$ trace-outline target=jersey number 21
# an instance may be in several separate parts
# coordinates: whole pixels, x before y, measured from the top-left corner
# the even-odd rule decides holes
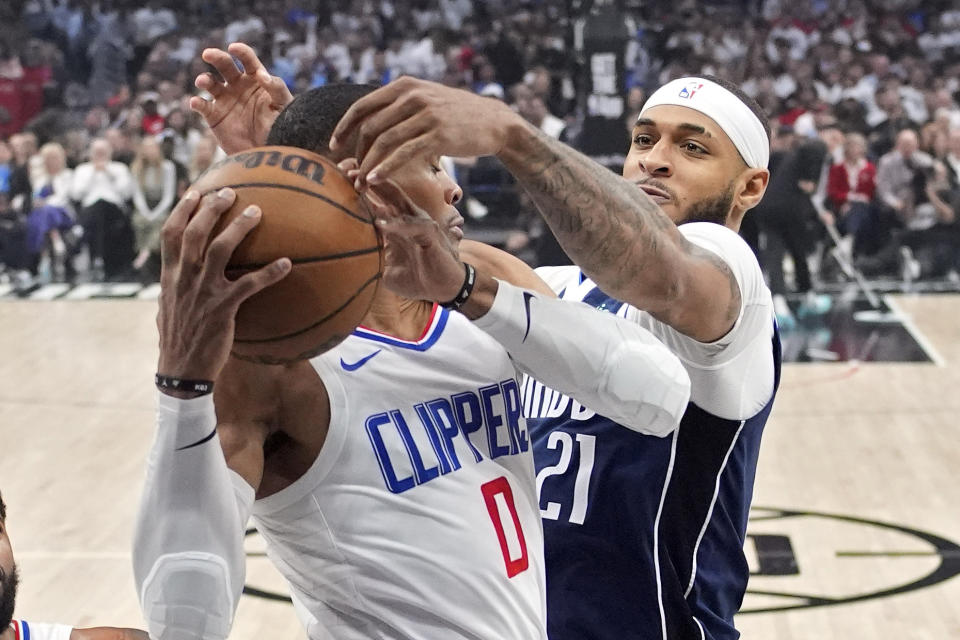
[[[588,505],[590,480],[594,464],[595,442],[597,436],[585,434],[576,434],[576,445],[570,433],[558,430],[550,433],[546,448],[553,449],[560,447],[560,457],[555,465],[544,467],[537,475],[537,495],[541,495],[544,481],[551,476],[564,474],[568,471],[572,457],[574,446],[578,445],[580,449],[579,462],[574,487],[573,502],[569,518],[570,523],[582,525],[586,515]],[[542,519],[558,520],[562,504],[549,501],[541,512]]]

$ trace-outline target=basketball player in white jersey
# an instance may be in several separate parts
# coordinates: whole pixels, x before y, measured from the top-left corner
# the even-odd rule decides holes
[[[614,414],[631,429],[660,436],[671,432],[686,404],[689,382],[678,360],[644,330],[586,306],[544,300],[545,318],[532,325],[524,311],[530,293],[477,272],[472,295],[464,296],[464,269],[450,254],[462,235],[455,203],[461,191],[434,159],[411,163],[374,206],[386,218],[395,250],[388,251],[385,281],[427,299],[466,300],[457,314],[433,303],[399,296],[381,287],[364,323],[336,349],[305,362],[270,367],[229,358],[235,310],[242,300],[286,275],[291,263],[284,259],[231,283],[222,274],[230,253],[259,219],[252,208],[207,245],[214,223],[233,201],[233,193],[185,196],[164,227],[164,264],[159,319],[160,342],[158,430],[150,461],[134,547],[135,577],[150,632],[156,638],[226,638],[244,579],[243,531],[250,514],[267,542],[268,554],[288,581],[296,608],[311,639],[424,638],[545,638],[543,551],[532,459],[514,367],[533,372],[585,405]],[[314,90],[297,98],[273,125],[267,142],[324,152],[330,131],[352,102],[372,88],[343,85]],[[427,228],[434,235],[421,252],[416,240],[402,246],[404,230]],[[588,345],[577,339],[581,333],[596,336]],[[436,255],[437,233],[447,242]]]
[[[7,528],[7,516],[5,502],[0,494],[0,640],[147,640],[147,635],[141,630],[102,627],[81,629],[67,625],[30,622],[20,619],[13,619],[19,577]]]

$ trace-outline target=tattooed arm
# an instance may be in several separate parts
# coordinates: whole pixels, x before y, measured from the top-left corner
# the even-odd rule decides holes
[[[356,101],[339,122],[330,141],[330,149],[358,158],[360,179],[374,184],[403,169],[414,157],[496,155],[529,191],[566,252],[606,292],[647,311],[679,331],[699,341],[712,341],[725,335],[734,324],[740,308],[740,293],[732,272],[719,257],[686,241],[673,223],[641,189],[531,126],[501,101],[418,79],[401,78]]]
[[[577,265],[607,293],[646,311],[678,331],[703,342],[713,341],[726,334],[737,319],[741,301],[739,286],[730,268],[719,256],[686,240],[672,221],[649,196],[634,185],[571,148],[549,137],[526,123],[515,123],[498,157],[530,194],[563,248]]]

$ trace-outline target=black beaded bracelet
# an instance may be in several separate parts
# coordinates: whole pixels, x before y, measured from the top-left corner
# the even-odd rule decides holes
[[[464,281],[460,291],[452,300],[445,303],[441,303],[441,306],[450,310],[459,310],[472,293],[476,280],[476,270],[470,263],[463,263],[465,271]]]
[[[203,380],[191,380],[162,375],[158,373],[155,376],[155,383],[158,389],[162,390],[169,389],[196,393],[200,396],[212,393],[214,384],[213,381]]]

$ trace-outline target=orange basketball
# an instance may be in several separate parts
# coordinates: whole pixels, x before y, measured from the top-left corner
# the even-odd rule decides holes
[[[215,234],[252,203],[262,209],[261,222],[236,249],[227,267],[227,278],[234,279],[284,256],[292,259],[292,270],[284,279],[246,300],[238,309],[233,353],[238,357],[268,364],[279,364],[312,357],[341,343],[358,325],[369,309],[382,274],[382,244],[372,217],[360,200],[352,184],[330,160],[314,153],[291,147],[274,146],[257,148],[229,156],[206,171],[192,187],[204,194],[227,186],[236,192],[236,201],[217,226]]]

